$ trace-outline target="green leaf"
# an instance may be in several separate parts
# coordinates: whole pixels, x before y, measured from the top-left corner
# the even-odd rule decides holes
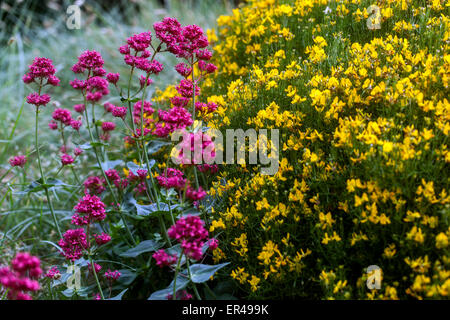
[[[170,212],[170,209],[174,210],[174,209],[178,208],[178,204],[171,205],[169,208],[169,205],[165,203],[159,203],[159,208],[158,210],[158,205],[155,203],[153,203],[149,205],[143,205],[135,204],[137,210],[137,214],[141,216],[145,216],[154,215],[162,213],[166,213]]]
[[[136,279],[137,275],[136,273],[128,269],[119,269],[121,270],[117,270],[121,273],[121,275],[117,280],[117,282],[125,286],[127,286],[129,285]]]
[[[101,165],[104,171],[108,170],[113,169],[117,166],[122,164],[124,162],[121,160],[114,160],[110,161],[102,162]]]
[[[42,184],[42,178],[41,178],[32,182],[24,191],[18,192],[16,193],[19,194],[25,194],[38,192],[45,189],[45,188],[49,189],[55,186],[68,186],[60,180],[52,178],[47,179],[46,184]]]
[[[202,283],[208,281],[210,278],[212,276],[219,270],[229,264],[229,262],[225,263],[224,263],[217,265],[195,264],[190,266],[191,278],[192,282],[197,283]]]
[[[122,300],[123,295],[127,292],[128,288],[126,288],[117,295],[116,296],[109,299],[105,299],[108,300]]]
[[[119,255],[122,257],[130,257],[134,258],[141,254],[146,252],[150,252],[158,250],[158,249],[163,245],[153,240],[145,240],[140,243],[135,247],[128,250]]]
[[[170,285],[165,289],[157,291],[151,294],[151,296],[147,299],[150,300],[168,300],[167,296],[169,295],[173,295],[174,284],[173,280]],[[180,275],[177,276],[176,287],[176,291],[182,290],[183,289],[189,284],[190,280],[187,278]]]

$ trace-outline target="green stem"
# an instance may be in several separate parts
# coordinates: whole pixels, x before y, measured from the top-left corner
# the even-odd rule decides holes
[[[38,164],[40,172],[42,183],[43,184],[47,200],[52,216],[55,226],[60,237],[61,238],[62,238],[62,234],[59,226],[57,220],[53,207],[53,206],[46,183],[45,175],[44,175],[41,162],[40,151],[38,145],[38,123],[39,125],[38,117],[39,113],[39,109],[37,106],[36,110],[36,114],[35,133],[35,147],[37,152]]]
[[[194,282],[192,282],[192,277],[190,269],[189,259],[190,258],[186,257],[186,261],[187,267],[189,278],[191,280],[193,287],[194,292],[196,297],[198,300],[202,300],[200,296],[198,291]]]
[[[99,292],[101,296],[102,300],[105,300],[101,286],[95,269],[95,265],[93,260],[91,256],[89,254],[89,256],[91,267],[93,271],[94,275],[97,285]]]
[[[174,281],[173,290],[173,295],[172,299],[175,300],[177,300],[176,295],[176,287],[177,277],[180,269],[181,261],[183,256],[183,252],[181,252],[180,257],[179,257],[175,271]]]

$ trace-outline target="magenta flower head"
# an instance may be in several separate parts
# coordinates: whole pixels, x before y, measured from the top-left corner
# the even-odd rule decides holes
[[[120,73],[108,73],[106,76],[106,78],[108,81],[109,82],[115,85],[116,85],[120,77]]]
[[[162,268],[166,266],[169,266],[175,263],[176,263],[177,259],[178,259],[176,255],[177,254],[171,255],[168,254],[162,249],[153,254],[152,256],[156,261],[156,265]]]
[[[111,240],[111,236],[105,233],[99,234],[101,235],[95,234],[93,235],[98,246],[103,245],[107,243]]]
[[[175,70],[181,75],[186,78],[191,74],[192,70],[191,66],[190,68],[186,63],[180,63],[175,66]]]
[[[81,128],[82,124],[82,121],[80,120],[71,120],[70,125],[73,129],[77,131]]]
[[[9,159],[9,164],[13,167],[21,167],[23,168],[27,161],[27,160],[26,156],[22,155],[17,155],[19,156],[15,156]]]
[[[127,113],[127,107],[123,107],[115,106],[111,111],[112,115],[115,117],[124,119]]]
[[[38,107],[43,105],[43,106],[47,105],[50,101],[51,98],[50,97],[48,94],[44,94],[40,95],[36,92],[34,92],[27,96],[27,98],[26,98],[28,103],[34,105]]]
[[[61,276],[61,274],[57,266],[53,266],[45,275],[45,277],[52,279],[59,279]]]
[[[188,216],[178,220],[168,231],[168,236],[171,238],[176,240],[180,243],[184,253],[190,258],[197,260],[201,259],[203,254],[202,249],[204,243],[204,239],[208,238],[208,233],[204,226],[204,222],[197,216]]]
[[[100,198],[94,195],[86,194],[73,209],[77,212],[72,216],[72,224],[77,225],[86,225],[94,221],[101,221],[106,218],[105,205],[100,199]]]
[[[51,130],[57,130],[58,128],[58,123],[56,121],[52,120],[51,120],[48,125]]]
[[[109,268],[107,272],[105,272],[104,277],[110,281],[113,281],[118,279],[121,275],[121,273],[117,270],[111,271]]]
[[[73,107],[75,111],[79,113],[83,113],[85,110],[85,105],[83,104],[76,104],[78,105],[74,105]]]
[[[105,179],[97,176],[91,176],[86,179],[84,183],[85,189],[85,193],[94,194],[98,195],[99,194],[106,190],[105,185],[106,183]]]
[[[24,83],[28,84],[34,82],[38,79],[39,83],[46,84],[41,82],[46,79],[48,84],[55,86],[59,85],[60,80],[54,75],[56,71],[53,65],[52,60],[47,58],[41,57],[36,57],[33,62],[29,67],[29,72],[23,76]]]
[[[71,164],[74,162],[74,158],[71,156],[67,154],[63,154],[61,157],[61,162],[63,166]]]
[[[42,270],[40,266],[40,259],[27,253],[17,253],[11,263],[11,267],[0,267],[0,285],[8,292],[6,297],[10,300],[30,300],[33,298],[26,292],[33,292],[40,289],[39,283],[35,280],[42,274]]]
[[[149,67],[149,71],[154,74],[158,74],[163,70],[163,66],[159,61],[153,60],[155,61],[152,61]]]
[[[87,50],[82,53],[78,58],[78,62],[72,67],[72,71],[75,73],[83,73],[86,69],[88,70],[97,71],[98,73],[98,70],[102,69],[103,65],[104,65],[104,61],[100,53],[94,50],[91,51]]]
[[[147,82],[146,86],[150,86],[153,82],[153,80],[149,78],[148,79],[147,78],[143,76],[141,74],[140,79],[140,87],[143,88],[145,86],[146,80],[147,79]]]
[[[79,148],[75,148],[74,150],[74,154],[76,157],[80,156],[83,152],[83,150]]]
[[[53,111],[52,116],[53,119],[62,123],[67,126],[70,126],[72,121],[72,118],[70,110],[66,109],[58,108]]]
[[[143,51],[149,47],[151,43],[151,39],[152,39],[150,31],[146,32],[145,32],[138,34],[136,34],[126,40],[129,47],[133,49],[137,52]],[[123,51],[126,52],[126,50]]]
[[[102,130],[106,132],[112,131],[116,128],[116,124],[113,122],[103,122],[101,128],[102,126]]]
[[[62,254],[69,260],[74,261],[82,257],[83,253],[88,247],[87,239],[85,232],[83,228],[73,229],[68,230],[64,233],[63,238],[59,240],[58,244],[63,250]]]

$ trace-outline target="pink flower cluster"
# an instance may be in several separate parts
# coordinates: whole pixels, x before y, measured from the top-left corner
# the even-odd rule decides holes
[[[34,292],[40,289],[39,283],[35,280],[42,274],[42,270],[40,266],[40,259],[27,253],[17,253],[11,263],[11,267],[4,267],[0,268],[0,283],[4,288],[8,290],[7,298],[11,300],[30,300],[33,298],[26,292]]]
[[[77,74],[82,74],[88,71],[88,78],[85,80],[74,79],[69,83],[75,90],[82,90],[85,95],[87,101],[96,102],[100,101],[104,96],[109,94],[108,81],[112,83],[117,82],[120,75],[114,74],[108,74],[107,79],[102,78],[106,75],[106,71],[103,69],[104,61],[100,53],[94,50],[91,51],[87,50],[80,55],[76,64],[72,66],[72,71]],[[83,112],[84,108],[80,106],[76,112]]]
[[[195,133],[184,133],[182,141],[180,145],[180,152],[178,156],[180,162],[185,165],[194,164],[199,164],[204,161],[208,163],[212,163],[216,155],[215,151],[215,147],[211,137],[208,135],[199,131]],[[184,151],[191,151],[189,153]]]
[[[167,111],[163,110],[158,110],[159,122],[155,124],[155,129],[153,134],[160,137],[167,137],[171,133],[178,129],[183,129],[188,126],[192,125],[193,122],[191,114],[183,107],[174,107]]]
[[[105,233],[101,233],[100,235],[96,234],[93,235],[94,238],[98,246],[103,245],[111,241],[111,236]]]
[[[160,186],[161,186],[168,189],[171,188],[179,189],[180,190],[184,188],[186,184],[186,179],[182,176],[184,175],[182,171],[172,168],[167,168],[163,174],[157,177],[156,178]]]
[[[156,261],[156,265],[162,268],[166,266],[169,266],[175,263],[176,263],[177,259],[178,259],[176,254],[170,255],[166,253],[163,249],[161,249],[153,254],[152,256]]]
[[[17,155],[19,156],[15,156],[9,159],[9,164],[13,167],[24,167],[25,163],[26,165],[27,160],[26,156],[22,155]]]
[[[125,188],[128,184],[128,183],[127,179],[122,179],[119,174],[117,170],[113,169],[110,169],[105,171],[105,174],[108,180],[112,182],[117,188],[121,189]]]
[[[88,247],[88,243],[87,238],[85,232],[83,228],[77,229],[69,229],[63,234],[63,238],[59,240],[58,244],[63,250],[62,254],[69,260],[74,261],[82,257],[83,253]]]
[[[106,190],[105,186],[106,182],[104,178],[96,176],[91,176],[86,179],[84,183],[85,189],[85,193],[87,193],[97,195],[101,194],[102,192]]]
[[[118,270],[111,271],[109,268],[108,270],[104,275],[105,278],[111,281],[116,280],[120,278],[121,274]]]
[[[208,237],[208,231],[204,227],[204,221],[197,216],[188,216],[178,220],[168,231],[168,236],[171,238],[176,240],[180,243],[184,253],[188,257],[196,260],[200,260],[203,254],[202,249],[204,242]]]
[[[94,221],[103,221],[106,217],[105,209],[105,205],[100,199],[100,198],[94,195],[86,194],[73,209],[77,212],[72,216],[72,224],[80,226],[89,224]]]
[[[60,278],[61,274],[57,266],[53,266],[44,276],[50,279],[56,279]]]
[[[149,101],[144,101],[144,106],[143,111],[142,110],[142,101],[138,101],[134,104],[133,109],[133,117],[135,124],[140,124],[141,122],[141,113],[142,111],[143,113],[145,124],[143,125],[149,125],[151,122],[150,116],[154,113],[154,109],[152,107],[152,103]]]

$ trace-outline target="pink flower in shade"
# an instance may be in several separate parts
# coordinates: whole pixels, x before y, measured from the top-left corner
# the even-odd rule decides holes
[[[182,40],[182,28],[180,24],[175,18],[165,17],[162,22],[158,22],[153,25],[157,38],[167,45],[167,47],[170,52],[178,56],[183,56],[184,54],[183,50],[179,47],[178,43]]]
[[[102,300],[101,295],[98,293],[97,293],[93,296],[93,300]]]
[[[156,261],[156,265],[160,267],[161,268],[172,265],[172,264],[176,263],[177,259],[178,259],[176,255],[177,254],[170,255],[166,253],[163,249],[161,249],[153,254],[152,256]]]
[[[210,63],[206,63],[203,61],[199,61],[198,66],[201,71],[206,71],[208,73],[214,73],[217,69],[217,68],[214,64]]]
[[[149,78],[147,78],[141,75],[140,78],[140,87],[143,88],[146,82],[146,78],[147,80],[147,84],[145,85],[150,86],[153,82],[153,80]]]
[[[169,188],[182,189],[184,188],[186,184],[186,180],[183,176],[183,172],[179,170],[172,168],[167,168],[164,173],[157,177],[156,178],[160,186],[161,186],[168,189]]]
[[[201,259],[203,254],[202,249],[204,241],[208,236],[208,232],[204,227],[204,222],[197,216],[189,216],[179,219],[168,231],[168,236],[171,238],[176,240],[180,243],[184,253],[190,258],[197,260]]]
[[[80,80],[78,79],[73,79],[75,80],[70,81],[70,85],[76,90],[82,90],[86,89],[87,85],[87,81]]]
[[[110,169],[105,171],[105,174],[110,182],[111,180],[117,188],[123,188],[127,186],[128,185],[128,181],[125,179],[121,179],[118,172],[114,169]]]
[[[111,83],[115,85],[118,81],[120,77],[120,73],[109,73],[106,75],[106,79]]]
[[[111,112],[114,117],[120,118],[124,119],[127,113],[127,107],[121,107],[117,106],[113,108]]]
[[[53,120],[51,120],[48,125],[51,130],[56,130],[58,129],[58,125],[57,122],[56,122]]]
[[[150,46],[151,42],[151,33],[149,30],[148,32],[144,32],[139,34],[136,34],[126,40],[129,47],[133,49],[137,52],[143,51]],[[124,50],[125,53],[128,50]]]
[[[64,233],[63,238],[59,240],[58,245],[62,248],[63,252],[62,254],[69,260],[74,261],[82,257],[84,250],[88,248],[88,244],[86,239],[86,235],[83,228],[73,229],[68,230]]]
[[[106,71],[102,68],[97,68],[92,71],[93,75],[94,76],[103,77],[106,73]]]
[[[203,199],[207,194],[203,189],[201,186],[197,189],[195,189],[189,186],[186,191],[186,197],[191,200],[193,201],[197,201]]]
[[[53,266],[44,276],[50,279],[59,279],[61,276],[61,274],[57,266]]]
[[[210,136],[199,131],[195,133],[184,132],[183,136],[183,140],[180,144],[181,147],[178,159],[181,163],[186,165],[195,164],[200,164],[204,161],[208,163],[212,163],[216,155],[215,151],[215,147],[213,142]],[[190,153],[185,153],[185,151],[190,151]]]
[[[47,78],[47,84],[55,86],[59,85],[60,80],[54,75],[56,71],[53,65],[52,60],[47,58],[41,57],[36,57],[33,62],[29,67],[29,72],[23,76],[24,83],[28,84],[38,79],[42,80]]]
[[[130,47],[128,45],[124,45],[120,47],[119,48],[119,52],[124,55],[126,55],[130,54]]]
[[[103,105],[106,113],[107,111],[108,113],[112,112],[112,111],[116,106],[113,104],[109,102],[107,102]]]
[[[118,270],[111,271],[109,268],[107,272],[105,272],[104,277],[110,281],[112,281],[116,280],[120,278],[121,274]]]
[[[52,117],[55,121],[59,121],[62,123],[67,126],[70,126],[71,124],[72,118],[70,110],[67,109],[57,108],[53,111],[52,116]]]
[[[103,245],[107,243],[111,240],[111,236],[105,233],[103,233],[99,235],[98,234],[94,234],[93,237],[94,237],[97,244],[98,246]]]
[[[48,104],[49,103],[51,98],[50,97],[48,94],[39,95],[39,94],[35,92],[36,93],[32,93],[26,97],[28,103],[34,105],[38,107],[42,105],[44,106]]]
[[[15,156],[9,159],[9,164],[13,167],[21,167],[23,168],[27,161],[27,160],[26,156],[22,155],[17,155],[19,156]]]
[[[193,96],[193,83],[192,81],[187,79],[182,79],[184,80],[181,80],[179,85],[176,88],[176,89],[180,95],[186,98],[192,98]],[[195,96],[200,95],[200,89],[196,84],[195,87]]]
[[[81,128],[82,124],[82,121],[80,120],[72,120],[70,123],[70,125],[73,129],[77,131]]]
[[[87,88],[86,100],[91,101],[98,102],[102,97],[109,94],[108,83],[108,81],[103,78],[96,76],[90,78],[86,81],[87,83],[86,90]]]
[[[83,150],[79,148],[75,148],[74,150],[74,154],[76,157],[80,156],[83,152]]]
[[[85,225],[90,223],[93,221],[101,221],[106,218],[105,205],[100,198],[94,195],[86,194],[78,203],[73,209],[77,212],[72,216],[72,223],[76,225]]]
[[[185,63],[180,63],[175,66],[175,70],[181,75],[186,78],[192,73],[192,68],[188,65]]]
[[[112,131],[116,128],[116,124],[113,122],[103,122],[101,128],[102,126],[102,130],[106,132]]]
[[[210,60],[212,56],[212,52],[207,49],[202,49],[204,50],[196,50],[195,53],[198,59],[203,60]]]
[[[61,162],[63,166],[71,164],[74,162],[74,158],[71,156],[67,154],[63,154],[61,157]]]
[[[75,111],[79,113],[83,113],[85,110],[85,105],[83,104],[76,104],[78,105],[74,105],[73,107]]]
[[[149,67],[149,71],[152,73],[157,75],[158,74],[163,70],[163,66],[159,61],[155,60],[153,60],[150,65]]]
[[[190,126],[193,122],[191,114],[184,108],[180,107],[174,107],[167,111],[163,110],[158,110],[159,122],[155,124],[155,129],[153,134],[162,137],[166,137],[170,133],[178,129],[183,129],[188,126]]]
[[[154,109],[152,107],[152,103],[149,101],[144,101],[143,117],[146,124],[150,124],[151,119],[148,118],[154,113]],[[134,104],[133,109],[133,116],[135,124],[140,124],[141,122],[141,111],[142,101],[138,101]]]
[[[102,268],[102,266],[94,262],[95,270],[96,273],[99,273]],[[90,263],[88,263],[88,270],[91,271],[92,271],[92,264]]]
[[[187,106],[191,99],[180,96],[175,96],[171,98],[170,99],[170,100],[173,106],[178,107],[183,107],[183,108]]]
[[[177,300],[190,300],[194,297],[185,290],[180,290],[176,292],[176,296]],[[173,296],[172,294],[168,294],[167,297],[168,300],[173,300]]]
[[[91,70],[97,70],[97,71],[103,67],[104,63],[104,61],[100,53],[94,50],[91,51],[87,50],[82,53],[78,58],[78,62],[72,67],[72,71],[75,73],[83,73],[86,69]]]
[[[85,193],[93,194],[97,195],[100,194],[106,190],[105,186],[106,182],[104,178],[96,176],[91,176],[86,179],[84,183],[85,189]]]
[[[213,238],[208,240],[209,248],[210,250],[214,250],[218,248],[219,242],[216,238]]]
[[[42,270],[40,267],[40,259],[27,253],[17,253],[11,263],[11,267],[0,267],[0,285],[4,287],[8,292],[6,297],[10,300],[30,300],[33,298],[26,292],[31,292],[38,291],[40,288],[39,284],[35,279],[42,275]]]

